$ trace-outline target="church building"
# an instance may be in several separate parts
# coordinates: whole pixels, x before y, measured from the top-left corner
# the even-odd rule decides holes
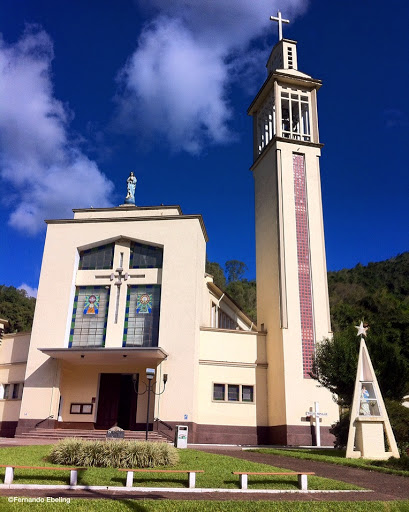
[[[296,42],[282,37],[282,18],[279,12],[279,39],[267,62],[268,76],[248,110],[254,125],[252,172],[255,184],[257,277],[257,326],[205,272],[207,232],[201,215],[184,215],[179,206],[135,206],[135,176],[128,177],[128,195],[119,207],[76,209],[72,219],[47,220],[47,231],[32,334],[28,335],[5,335],[0,350],[0,435],[25,435],[39,428],[61,429],[106,430],[116,425],[128,431],[156,430],[171,439],[177,425],[188,425],[188,443],[315,445],[315,422],[308,413],[317,401],[323,413],[320,420],[322,444],[333,444],[329,428],[338,418],[338,408],[330,393],[310,377],[315,344],[331,336],[319,166],[321,147],[318,130],[317,92],[322,82],[298,70]]]

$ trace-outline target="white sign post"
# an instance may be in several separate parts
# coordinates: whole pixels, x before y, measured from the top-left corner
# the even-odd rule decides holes
[[[316,442],[316,446],[319,447],[321,446],[320,431],[320,418],[321,416],[325,416],[328,414],[319,412],[319,404],[318,402],[314,402],[314,411],[308,411],[306,412],[306,416],[311,418],[313,423],[315,421]]]

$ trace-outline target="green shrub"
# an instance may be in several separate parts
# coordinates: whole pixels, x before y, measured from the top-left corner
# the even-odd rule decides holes
[[[335,436],[334,447],[338,449],[339,448],[345,448],[347,444],[348,438],[349,427],[350,419],[349,411],[340,416],[340,420],[330,427],[329,432]]]
[[[409,446],[409,408],[403,406],[400,402],[386,399],[385,404],[390,422],[401,454],[405,454]]]
[[[139,468],[146,468],[158,466],[173,465],[179,461],[179,456],[177,450],[172,446],[166,443],[141,442],[120,440],[121,441],[89,441],[71,438],[60,441],[56,446],[54,446],[49,456],[49,460],[53,463],[57,464],[68,465],[102,467]]]
[[[404,454],[401,454],[400,458],[398,458],[392,457],[387,460],[375,461],[371,462],[371,465],[379,466],[384,467],[390,467],[399,470],[409,471],[409,456]]]

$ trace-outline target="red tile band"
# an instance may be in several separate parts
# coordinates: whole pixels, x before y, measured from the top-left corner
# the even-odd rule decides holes
[[[304,156],[297,154],[293,154],[294,193],[295,199],[296,230],[297,250],[299,293],[303,365],[303,374],[304,378],[309,378],[309,373],[312,369],[312,357],[314,353],[314,322],[313,317],[310,254],[308,220]]]

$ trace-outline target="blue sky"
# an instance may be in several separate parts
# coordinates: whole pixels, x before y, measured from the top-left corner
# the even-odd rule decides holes
[[[44,218],[72,218],[71,208],[112,206],[122,203],[126,192],[125,181],[131,170],[137,176],[136,203],[140,206],[178,203],[185,214],[202,213],[209,235],[208,256],[211,261],[243,260],[248,266],[247,278],[255,278],[254,217],[253,181],[249,168],[252,162],[252,123],[245,111],[265,79],[265,61],[277,38],[277,26],[268,20],[279,9],[292,22],[284,27],[284,36],[298,41],[298,69],[324,81],[318,97],[320,138],[325,145],[322,152],[321,171],[327,258],[328,269],[334,270],[388,258],[409,249],[409,169],[407,151],[409,139],[409,65],[409,3],[404,0],[327,1],[323,0],[144,0],[100,1],[3,0],[0,5],[0,149],[1,223],[0,284],[37,288],[45,233]]]

